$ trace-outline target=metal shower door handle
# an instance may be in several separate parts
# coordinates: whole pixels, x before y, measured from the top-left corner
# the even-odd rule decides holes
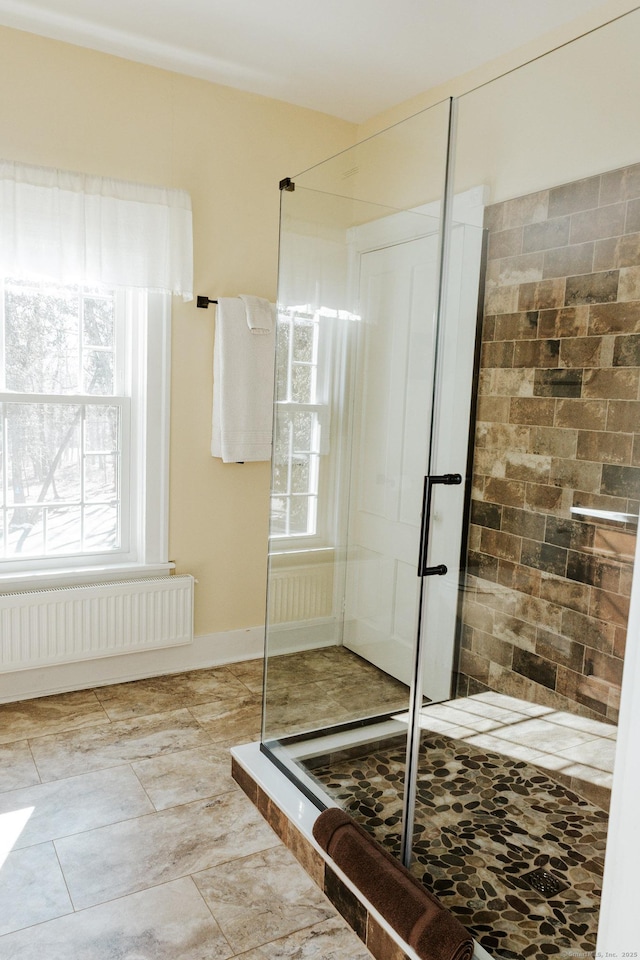
[[[434,484],[453,485],[458,485],[462,483],[462,475],[457,474],[431,475],[425,476],[424,481],[421,534],[417,574],[420,577],[437,575],[441,576],[447,573],[447,568],[444,563],[429,567],[427,563],[431,511],[431,501]]]

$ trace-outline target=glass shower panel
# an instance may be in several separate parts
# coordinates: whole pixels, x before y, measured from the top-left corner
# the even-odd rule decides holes
[[[413,870],[497,957],[512,957],[595,950],[620,692],[626,637],[640,492],[638,441],[640,277],[640,130],[628,122],[627,105],[640,94],[637,51],[640,40],[640,15],[635,13],[466,95],[458,100],[454,195],[483,190],[486,269],[480,311],[482,342],[477,356],[475,417],[471,437],[462,561],[447,564],[460,574],[459,625],[451,694],[421,708]],[[430,469],[437,475],[453,470],[451,448],[457,418],[451,399],[467,378],[448,371],[442,346]],[[424,610],[424,670],[434,668],[438,635],[432,600],[447,589],[447,578],[432,578]],[[436,528],[452,507],[451,489],[434,487],[431,562],[442,563]],[[446,283],[442,336],[455,324],[454,283]]]
[[[393,752],[397,767],[381,787],[391,805],[380,822],[391,846],[399,847],[409,709],[421,586],[417,571],[424,475],[428,458],[435,349],[435,327],[440,275],[441,209],[445,178],[449,109],[447,101],[298,176],[282,191],[275,410],[263,738],[265,750],[323,803],[336,802],[351,810],[360,803],[358,777],[332,769],[329,759],[366,759],[382,744]]]

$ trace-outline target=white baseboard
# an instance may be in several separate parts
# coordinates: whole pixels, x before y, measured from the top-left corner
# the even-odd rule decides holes
[[[94,687],[215,666],[262,657],[264,645],[264,625],[194,637],[192,644],[141,652],[123,654],[116,656],[40,667],[0,674],[0,703],[16,701]]]
[[[313,619],[300,622],[273,624],[269,630],[268,655],[273,656],[336,645],[337,628],[335,617]]]

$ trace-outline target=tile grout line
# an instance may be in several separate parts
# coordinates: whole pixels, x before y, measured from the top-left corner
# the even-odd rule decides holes
[[[67,880],[62,864],[60,860],[55,840],[51,840],[59,870],[63,880],[72,909],[74,915],[77,911]]]
[[[195,875],[191,874],[187,877],[191,882],[195,890],[207,909],[218,929],[221,935],[231,952],[230,956],[227,960],[233,960],[236,954],[231,944],[225,934],[221,925],[215,916],[209,904],[202,893],[195,879]]]

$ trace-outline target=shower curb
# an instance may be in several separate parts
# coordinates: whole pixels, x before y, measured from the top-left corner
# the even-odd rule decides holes
[[[258,742],[231,749],[231,775],[277,835],[377,960],[420,960],[417,954],[377,912],[354,885],[330,860],[316,842],[311,833],[313,823],[320,812],[261,752]],[[474,960],[492,960],[491,954],[475,943]],[[276,791],[281,801],[275,799]]]

